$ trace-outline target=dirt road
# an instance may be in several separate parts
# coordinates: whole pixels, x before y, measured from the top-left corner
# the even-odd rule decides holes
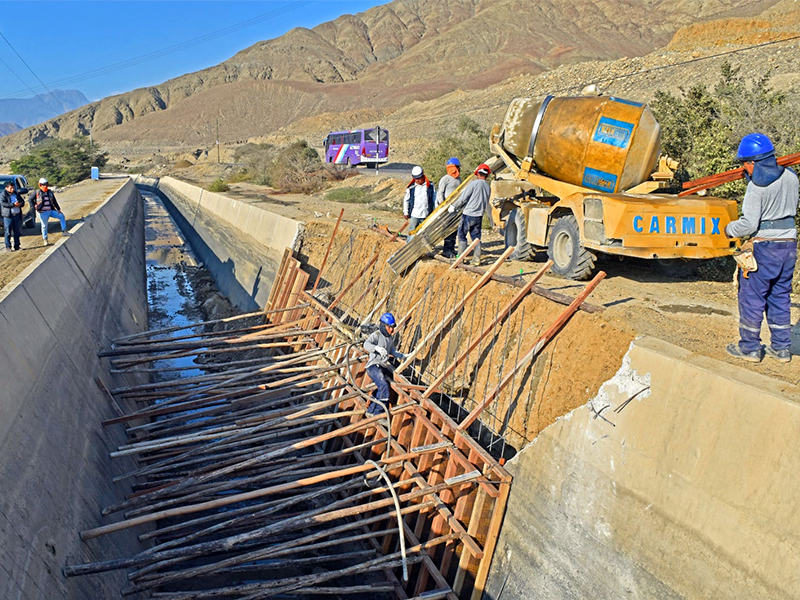
[[[56,197],[66,217],[68,230],[72,228],[123,185],[127,178],[117,178],[115,179],[102,179],[98,181],[85,181],[65,188],[60,192],[56,192]],[[7,253],[0,245],[0,290],[46,251],[41,235],[40,222],[37,215],[36,227],[31,229],[22,228],[21,250]],[[51,218],[49,225],[49,232],[48,236],[51,246],[62,238],[59,223]]]

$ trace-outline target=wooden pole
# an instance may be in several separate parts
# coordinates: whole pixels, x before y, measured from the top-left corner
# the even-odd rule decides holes
[[[511,254],[515,248],[510,246],[495,262],[491,267],[472,287],[465,295],[431,331],[425,338],[416,345],[398,367],[397,371],[402,372],[409,366],[420,352],[427,344],[431,340],[443,330],[464,307],[467,303],[493,275]]]
[[[462,431],[467,429],[494,400],[512,379],[516,372],[535,358],[550,340],[561,328],[574,313],[580,305],[605,277],[606,273],[601,270],[585,288],[540,337],[528,353],[505,375],[501,381],[486,397],[479,405],[475,407],[457,428]]]
[[[427,398],[431,396],[444,381],[466,358],[485,337],[515,308],[530,291],[536,283],[549,269],[553,265],[552,261],[548,261],[539,271],[515,296],[475,338],[473,338],[467,346],[426,389],[423,394],[423,398]]]
[[[330,240],[316,279],[312,288],[309,294],[313,296],[319,284],[329,256],[335,237],[344,214],[344,207],[340,211],[338,218],[332,232]]]

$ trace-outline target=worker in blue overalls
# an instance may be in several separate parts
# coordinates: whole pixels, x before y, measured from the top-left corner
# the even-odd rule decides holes
[[[772,341],[763,351],[767,356],[782,362],[789,362],[791,339],[790,296],[797,251],[797,234],[795,222],[798,206],[798,177],[793,171],[777,164],[773,144],[766,135],[755,133],[744,136],[738,148],[737,159],[742,161],[748,183],[742,205],[742,216],[725,227],[727,237],[736,238],[755,234],[752,238],[756,269],[748,272],[740,271],[738,301],[740,342],[727,345],[728,354],[747,361],[758,362],[762,361],[762,348],[760,336],[762,317],[765,313]]]
[[[378,329],[369,335],[364,343],[364,348],[369,354],[369,359],[366,368],[366,372],[375,384],[376,388],[373,400],[367,409],[367,414],[376,415],[388,410],[388,406],[390,398],[390,383],[393,379],[393,370],[390,360],[394,358],[401,361],[405,360],[406,355],[396,350],[394,335],[396,327],[396,322],[393,314],[386,312],[380,318]]]

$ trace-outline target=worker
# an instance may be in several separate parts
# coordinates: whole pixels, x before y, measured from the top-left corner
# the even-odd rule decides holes
[[[15,185],[13,181],[7,181],[4,189],[0,194],[0,203],[3,221],[4,231],[4,238],[6,251],[16,251],[20,249],[20,242],[22,218],[22,208],[26,201],[16,193]],[[11,242],[12,234],[14,243],[13,248]]]
[[[49,245],[48,236],[48,224],[50,217],[55,218],[60,221],[62,236],[69,236],[65,216],[61,210],[52,190],[49,189],[49,184],[47,179],[43,177],[39,179],[39,189],[31,193],[28,200],[34,203],[35,208],[39,215],[41,222],[41,230],[44,243],[45,246]]]
[[[461,183],[460,174],[460,163],[459,159],[455,157],[450,157],[446,163],[446,173],[439,181],[436,197],[436,207],[440,205],[456,190]],[[454,258],[456,253],[456,231],[446,237],[444,242],[442,255],[447,258]]]
[[[410,220],[409,227],[409,232],[413,232],[425,219],[434,210],[435,196],[435,188],[432,182],[429,181],[421,166],[414,166],[411,171],[412,179],[405,192],[403,203],[403,211],[405,220]]]
[[[765,134],[753,133],[743,137],[737,150],[737,159],[742,162],[748,183],[742,205],[742,216],[725,227],[725,234],[732,239],[754,234],[752,251],[757,267],[746,274],[741,270],[738,277],[739,287],[738,301],[740,342],[727,345],[726,351],[734,357],[753,362],[761,362],[762,348],[760,334],[762,318],[765,312],[772,343],[765,348],[766,356],[785,362],[790,362],[791,327],[790,316],[790,296],[797,251],[797,234],[795,223],[799,199],[797,175],[790,169],[785,169],[777,164],[773,144]]]
[[[369,354],[369,359],[366,368],[366,372],[375,384],[376,388],[374,395],[375,402],[371,402],[367,410],[369,415],[376,415],[387,409],[390,396],[390,386],[389,382],[393,377],[393,371],[390,361],[391,356],[403,361],[407,356],[395,350],[394,334],[396,327],[396,322],[392,313],[387,312],[380,317],[379,328],[368,336],[364,343],[364,348]]]
[[[475,170],[475,179],[469,182],[458,199],[447,208],[450,213],[463,209],[462,215],[457,234],[458,244],[458,254],[460,255],[466,250],[468,232],[472,241],[479,240],[473,252],[472,265],[479,266],[481,262],[481,242],[480,244],[483,217],[489,205],[490,187],[486,180],[491,173],[489,166],[482,162]]]

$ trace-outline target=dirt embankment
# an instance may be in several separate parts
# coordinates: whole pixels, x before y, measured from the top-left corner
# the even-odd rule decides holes
[[[531,439],[558,417],[585,403],[616,371],[633,338],[644,334],[657,337],[703,356],[730,363],[792,384],[800,380],[800,359],[787,365],[766,358],[761,364],[742,363],[724,353],[726,344],[737,339],[736,290],[726,273],[701,271],[698,276],[687,279],[672,278],[655,272],[650,262],[605,259],[600,265],[609,275],[588,300],[606,308],[599,314],[577,313],[526,371],[518,376],[502,395],[486,421],[496,430],[505,432],[513,445]],[[400,333],[402,351],[409,352],[415,338],[421,340],[478,279],[477,274],[449,270],[448,265],[434,260],[420,261],[405,277],[395,275],[385,261],[403,243],[363,228],[363,220],[352,223],[347,212],[335,240],[320,289],[332,299],[378,254],[378,260],[343,298],[340,306],[361,320],[373,310],[372,323],[387,309],[400,319],[421,299]],[[531,293],[505,322],[488,336],[494,341],[482,343],[444,384],[444,388],[470,410],[534,344],[540,334],[565,308]],[[518,288],[490,281],[467,305],[459,321],[422,353],[424,358],[412,367],[430,383],[515,294]],[[334,218],[309,221],[301,249],[301,260],[316,268],[321,264],[333,228]],[[506,262],[499,273],[529,279],[547,259],[541,252],[534,263]],[[543,286],[575,297],[584,284],[547,275],[541,280]],[[486,231],[484,246],[491,261],[504,249],[498,235]],[[793,296],[793,324],[800,318],[800,302]],[[793,353],[800,352],[800,331],[794,331]],[[765,325],[761,339],[770,340]]]
[[[614,374],[635,333],[622,322],[610,323],[605,317],[581,312],[576,315],[539,356],[532,366],[520,374],[500,396],[497,404],[489,409],[484,420],[495,431],[504,433],[509,442],[518,446],[531,439],[558,417],[583,404],[594,395],[599,384]],[[338,306],[361,320],[377,307],[372,318],[373,323],[386,310],[392,311],[399,320],[411,312],[409,321],[400,331],[400,350],[409,353],[416,340],[422,340],[478,279],[477,275],[459,270],[450,270],[448,265],[434,261],[423,261],[403,277],[396,276],[385,262],[402,242],[392,242],[385,236],[344,223],[337,234],[320,288],[332,299],[378,254],[379,258],[358,283],[345,295]],[[531,293],[518,307],[510,317],[497,326],[445,383],[444,389],[468,409],[478,403],[534,344],[540,335],[565,308]],[[491,281],[468,303],[457,323],[435,339],[411,367],[429,383],[445,369],[468,344],[469,339],[485,328],[518,291],[516,287]],[[321,264],[333,227],[330,221],[313,221],[308,224],[301,250],[301,260],[315,267]]]

